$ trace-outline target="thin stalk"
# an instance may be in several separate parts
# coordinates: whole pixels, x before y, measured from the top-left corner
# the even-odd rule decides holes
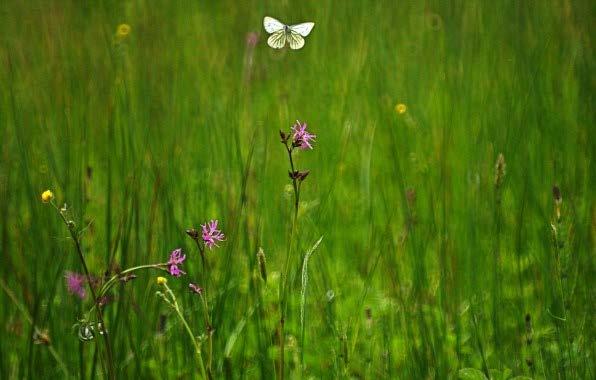
[[[477,319],[476,315],[474,310],[472,310],[472,320],[475,332],[478,347],[482,360],[483,371],[486,376],[486,377],[490,379],[490,375],[483,346],[479,335]]]
[[[52,205],[58,212],[68,229],[72,239],[75,243],[76,250],[82,265],[94,303],[94,307],[97,305],[98,299],[92,285],[92,281],[83,253],[79,238],[72,223],[67,220],[63,212],[56,206],[54,202],[50,202]],[[109,379],[115,379],[115,374],[113,364],[113,357],[112,350],[108,333],[101,308],[97,306],[96,310],[98,321],[101,325],[104,332],[103,336],[106,347],[108,376]]]
[[[281,299],[280,306],[280,355],[280,378],[283,380],[285,376],[285,319],[286,297],[288,280],[287,282],[289,268],[291,259],[294,236],[296,228],[297,222],[299,203],[299,197],[300,195],[298,183],[296,178],[292,178],[292,182],[294,193],[294,211],[292,221],[292,226],[288,243],[288,248],[282,274],[282,279],[280,283],[280,295]],[[293,147],[289,147],[286,141],[285,145],[289,160],[291,170],[291,174],[295,172],[295,168],[292,154],[293,150]]]
[[[212,289],[214,288],[210,274],[211,272],[208,261],[206,260],[205,251],[205,247],[204,242],[202,245],[201,241],[197,238],[193,237],[192,239],[196,244],[201,256],[203,273],[203,281],[206,281],[205,282],[204,286]]]
[[[494,233],[495,233],[493,251],[493,269],[494,273],[493,284],[493,292],[492,303],[493,311],[492,315],[493,325],[494,343],[497,356],[499,359],[501,356],[501,331],[502,285],[502,272],[501,243],[502,216],[501,203],[501,189],[498,184],[495,189],[494,227],[495,228]]]
[[[166,270],[167,263],[160,263],[156,264],[151,264],[141,265],[129,268],[120,272],[113,276],[103,285],[98,294],[100,297],[106,294],[109,289],[124,275],[131,273],[138,270],[145,269],[157,269]]]
[[[209,314],[209,310],[207,301],[205,296],[201,293],[200,295],[203,306],[204,311],[204,315],[207,332],[208,344],[208,351],[207,372],[210,379],[212,376],[213,348],[213,340],[212,335],[213,329],[211,324],[211,320]],[[213,290],[214,288],[210,274],[211,272],[208,266],[208,263],[205,257],[205,244],[200,241],[198,237],[193,236],[191,240],[194,240],[201,255],[202,263],[203,275],[203,279],[208,287]]]
[[[175,296],[167,284],[164,283],[163,285],[171,299],[171,301],[167,299],[165,295],[159,292],[158,293],[176,312],[179,318],[183,324],[186,331],[194,346],[197,355],[199,360],[198,360],[201,373],[203,379],[211,378],[207,376],[202,356],[201,348],[197,340],[180,309]]]
[[[299,203],[300,190],[296,178],[292,178],[294,193],[295,193],[294,212],[294,218],[296,219],[298,213]],[[286,145],[286,149],[288,153],[289,160],[291,168],[291,172],[294,174],[295,170],[292,153],[293,152],[293,148],[294,147],[290,148]]]
[[[193,237],[192,240],[194,240],[200,253],[202,262],[203,270],[208,270],[208,268],[206,266],[207,264],[204,252],[204,245],[201,245],[198,238]]]
[[[213,354],[213,341],[212,337],[213,333],[213,329],[211,324],[211,320],[209,314],[208,304],[206,298],[202,292],[200,295],[200,297],[203,305],[204,315],[207,333],[208,343],[208,352],[207,371],[211,379],[212,370]]]
[[[186,320],[182,314],[176,302],[174,308],[176,312],[181,320],[184,326],[186,331],[191,339],[195,348],[196,353],[199,359],[199,364],[202,376],[205,379],[207,379],[206,371],[203,362],[200,346],[197,342],[191,329]]]

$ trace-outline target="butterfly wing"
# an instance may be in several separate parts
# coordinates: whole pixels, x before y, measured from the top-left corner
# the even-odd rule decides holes
[[[265,29],[268,33],[274,33],[276,32],[284,29],[284,24],[282,23],[278,20],[268,16],[265,16],[263,21],[263,25]]]
[[[313,28],[315,24],[312,22],[308,22],[304,23],[293,25],[289,27],[291,31],[296,33],[303,37],[305,37],[309,35]]]
[[[287,40],[289,45],[291,49],[295,50],[299,49],[303,47],[305,42],[303,37],[298,33],[291,30],[291,34],[287,35]]]
[[[284,47],[286,42],[286,37],[285,33],[283,29],[281,29],[271,34],[268,39],[267,42],[269,46],[275,49],[280,49]]]

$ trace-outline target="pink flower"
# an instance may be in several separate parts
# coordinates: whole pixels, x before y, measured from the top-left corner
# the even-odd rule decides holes
[[[76,295],[83,300],[86,296],[85,285],[86,279],[84,275],[74,272],[67,271],[65,274],[66,283],[69,293]]]
[[[179,277],[186,273],[178,267],[185,261],[186,257],[182,252],[182,248],[178,248],[171,252],[169,260],[167,264],[169,267],[169,271],[172,276]]]
[[[313,143],[317,136],[309,133],[306,129],[308,124],[304,123],[300,123],[297,119],[296,123],[291,128],[292,132],[293,146],[299,147],[302,149],[313,149],[313,146],[311,144],[311,140]]]
[[[218,224],[218,220],[212,220],[205,224],[201,225],[202,229],[202,238],[205,245],[211,249],[215,246],[219,246],[217,244],[218,241],[225,241],[225,235],[217,228]]]

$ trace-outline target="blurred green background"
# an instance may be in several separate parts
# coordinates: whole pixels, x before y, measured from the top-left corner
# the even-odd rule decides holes
[[[39,201],[42,190],[53,189],[58,204],[68,203],[80,228],[90,271],[100,276],[106,269],[166,261],[170,250],[181,246],[187,252],[186,278],[169,280],[196,334],[204,333],[200,301],[187,291],[187,282],[201,273],[200,255],[184,230],[218,218],[228,241],[208,254],[214,288],[207,289],[214,328],[214,378],[279,378],[278,285],[290,233],[292,206],[287,157],[278,135],[299,118],[318,136],[314,150],[299,153],[298,168],[312,170],[303,188],[296,247],[301,256],[323,235],[323,241],[310,258],[304,312],[305,335],[301,338],[301,257],[290,263],[293,281],[286,324],[286,377],[291,378],[424,378],[505,379],[516,377],[581,379],[594,378],[594,249],[596,225],[594,151],[594,3],[590,1],[195,1],[1,1],[0,5],[0,283],[0,378],[104,377],[97,342],[80,342],[73,325],[90,305],[66,292],[64,271],[82,271],[67,230],[54,209]],[[105,312],[119,378],[194,378],[193,348],[174,315],[156,295],[155,272],[142,272],[137,279],[117,288]],[[267,14],[288,23],[312,21],[316,24],[302,51],[275,51],[267,46],[261,19]],[[268,282],[259,279],[255,256],[261,246],[267,258]],[[34,343],[32,322],[50,335],[52,345]],[[558,219],[552,189],[556,184],[563,195]],[[496,174],[497,155],[505,157],[505,174]],[[249,31],[260,34],[256,47],[246,42]],[[122,22],[131,26],[126,36],[115,33]],[[405,113],[396,112],[397,103],[406,105]]]

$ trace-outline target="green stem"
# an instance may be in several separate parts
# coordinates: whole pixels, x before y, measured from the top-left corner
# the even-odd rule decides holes
[[[294,217],[296,218],[298,213],[299,203],[299,187],[298,187],[296,178],[292,178],[294,192],[295,196],[294,209]],[[293,155],[292,157],[293,148],[294,147],[290,148],[286,145],[286,149],[288,153],[289,160],[291,168],[291,172],[294,173],[295,169],[293,161]]]
[[[76,250],[82,265],[93,300],[94,306],[97,305],[98,299],[92,285],[92,281],[83,253],[79,238],[75,230],[75,228],[72,222],[67,220],[63,212],[52,202],[49,203],[56,209],[67,227],[72,238],[75,243]],[[106,346],[108,375],[108,379],[115,379],[115,374],[113,364],[113,355],[106,325],[104,321],[103,314],[101,307],[97,307],[96,310],[98,321],[101,325],[104,332],[102,335]]]
[[[186,320],[183,316],[176,302],[174,308],[182,322],[189,337],[192,341],[199,359],[199,364],[202,376],[205,379],[207,379],[206,371],[203,362],[200,346],[197,342],[191,329]]]
[[[282,278],[280,282],[280,296],[281,300],[280,305],[280,368],[280,378],[283,380],[285,376],[285,318],[286,298],[288,283],[288,273],[291,260],[293,243],[297,223],[300,194],[300,189],[296,178],[292,178],[292,182],[294,193],[294,211],[288,249],[287,254],[282,273]],[[296,171],[292,155],[293,151],[293,147],[289,147],[286,142],[285,146],[287,151],[292,174]]]
[[[191,329],[183,315],[180,309],[175,296],[169,287],[165,283],[164,286],[167,292],[170,296],[172,300],[171,305],[176,312],[179,318],[182,322],[188,335],[192,342],[195,348],[196,353],[198,357],[199,365],[203,379],[208,379],[203,361],[201,350],[200,346]]]
[[[204,314],[207,331],[208,343],[209,350],[208,352],[207,373],[209,374],[209,378],[211,378],[212,370],[213,350],[212,329],[210,321],[207,301],[203,294],[200,295],[203,304]],[[206,259],[205,254],[205,243],[201,244],[199,238],[193,238],[201,255],[202,262],[203,276],[202,280],[205,282],[205,287],[212,289],[214,288],[210,274],[211,272]]]
[[[474,309],[472,309],[472,320],[476,337],[478,347],[482,360],[483,371],[485,375],[489,380],[490,378],[490,373],[488,367],[484,350],[479,333],[477,318]]]
[[[213,329],[211,323],[208,306],[206,298],[203,294],[199,294],[203,305],[204,315],[207,333],[208,343],[208,357],[207,370],[210,376],[212,372],[213,350],[213,341],[212,337],[213,333]]]
[[[157,269],[166,270],[167,263],[159,263],[157,264],[151,264],[141,265],[129,268],[118,273],[110,278],[102,287],[99,292],[100,297],[106,294],[116,281],[120,279],[124,275],[143,269]]]

